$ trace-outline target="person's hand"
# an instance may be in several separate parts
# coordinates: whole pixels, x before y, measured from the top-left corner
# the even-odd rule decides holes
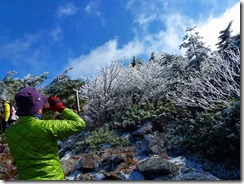
[[[55,96],[51,95],[53,96],[48,97],[49,107],[50,105],[49,109],[53,111],[57,111],[57,112],[61,113],[66,107],[62,102],[59,97]]]

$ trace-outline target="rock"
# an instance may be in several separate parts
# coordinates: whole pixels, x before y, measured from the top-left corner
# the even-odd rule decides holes
[[[162,134],[157,131],[156,131],[151,134],[146,135],[145,138],[146,139],[147,139],[149,143],[149,147],[148,149],[154,154],[162,154],[167,155],[167,154],[164,143],[165,142],[163,137]]]
[[[206,180],[213,181],[220,180],[220,179],[211,174],[207,172],[191,169],[183,167],[180,170],[179,175],[178,175],[171,179],[174,180]]]
[[[182,156],[177,157],[168,159],[168,161],[175,164],[179,166],[185,166],[186,164],[186,158]]]
[[[119,164],[120,164],[125,161],[123,160],[122,156],[111,156],[111,157],[103,159],[100,164],[100,168],[102,168],[107,172],[111,172],[115,171],[115,170]]]
[[[141,140],[143,141],[138,142],[136,151],[135,152],[136,155],[144,156],[148,156],[152,154],[153,153],[149,148],[149,141],[146,139]]]
[[[122,180],[122,178],[116,174],[114,173],[106,173],[105,171],[104,175],[105,173],[105,178],[102,180]]]
[[[135,171],[132,172],[126,180],[145,180],[145,177],[143,176],[144,175],[139,172],[135,170]]]
[[[102,173],[95,173],[94,178],[94,180],[103,180],[106,176]]]
[[[91,153],[87,153],[89,154],[84,154],[82,157],[83,164],[82,168],[83,167],[82,169],[84,173],[90,172],[95,170],[98,167],[100,159],[99,156],[95,155],[97,154]]]
[[[64,178],[67,180],[73,180],[71,181],[75,180],[79,180],[79,179],[82,174],[82,172],[78,170],[72,170],[69,175]]]
[[[61,163],[62,168],[65,175],[66,176],[73,170],[78,163],[79,159],[79,157],[72,156],[72,158],[67,159],[63,159],[60,161]]]
[[[133,139],[136,140],[142,140],[146,134],[152,133],[152,127],[153,129],[152,122],[147,122],[149,123],[144,124],[138,129],[131,134]]]
[[[141,162],[137,165],[137,170],[144,175],[146,179],[152,180],[161,176],[168,175],[175,173],[178,169],[179,167],[175,164],[171,162],[170,162],[166,159],[161,158],[163,157],[153,156]]]
[[[80,175],[78,180],[93,180],[94,179],[92,174],[88,173],[84,174],[82,174]]]
[[[17,173],[16,171],[16,167],[14,165],[13,160],[10,154],[8,153],[0,153],[0,180],[16,180]]]

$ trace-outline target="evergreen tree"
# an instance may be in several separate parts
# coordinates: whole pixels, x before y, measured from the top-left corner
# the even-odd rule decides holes
[[[220,41],[216,44],[219,52],[223,54],[229,53],[227,52],[229,51],[234,51],[237,55],[240,48],[240,33],[236,35],[232,36],[231,37],[232,29],[231,31],[232,22],[234,21],[230,21],[226,29],[219,32],[220,36],[218,38]],[[228,58],[228,55],[225,55],[225,58]]]
[[[155,61],[156,59],[156,55],[154,50],[151,54],[151,56],[149,60],[150,61]]]
[[[233,69],[237,74],[240,70],[240,67],[234,62],[235,58],[231,57],[232,55],[231,53],[233,52],[234,53],[236,57],[240,57],[240,34],[239,34],[232,36],[231,37],[232,29],[231,31],[232,22],[234,21],[230,21],[227,27],[223,30],[219,32],[220,36],[218,38],[220,41],[216,44],[218,49],[218,52],[222,55],[225,60],[229,62]],[[235,82],[240,83],[240,76],[234,76],[234,78]]]
[[[240,49],[240,34],[239,34],[232,36],[232,40],[234,41],[232,41],[235,46]]]
[[[45,72],[39,76],[35,76],[30,74],[27,75],[22,79],[21,80],[23,87],[32,86],[32,87],[36,87],[41,84],[47,79],[48,73],[49,72]]]
[[[142,65],[142,61],[134,56],[133,57],[132,61],[130,65],[133,67],[139,66]]]
[[[60,75],[55,78],[54,79],[51,83],[44,88],[44,92],[48,95],[56,95],[60,97],[65,104],[67,106],[74,109],[77,109],[76,104],[76,94],[75,89],[78,89],[84,85],[84,82],[81,80],[73,80],[68,76],[66,74],[68,71],[72,69],[73,68],[69,68],[66,70]]]
[[[181,50],[181,48],[185,48],[186,50],[186,56],[189,62],[189,66],[187,67],[193,67],[199,69],[200,69],[200,65],[203,60],[208,57],[210,50],[210,49],[203,44],[205,43],[201,41],[203,37],[202,38],[199,34],[199,32],[195,31],[196,27],[192,27],[194,28],[187,28],[186,30],[186,34],[183,38],[183,43],[179,46]]]
[[[179,55],[175,55],[169,54],[165,52],[161,53],[158,55],[158,56],[156,61],[160,63],[160,65],[165,65],[175,63],[175,61],[179,60],[177,61],[179,61],[183,59],[183,57]]]
[[[35,87],[43,83],[47,77],[48,73],[46,72],[45,72],[39,76],[34,76],[29,74],[22,79],[17,78],[13,78],[13,76],[18,72],[13,71],[9,71],[3,79],[3,80],[0,81],[0,94],[4,94],[7,98],[8,99],[13,99],[14,96],[18,90],[22,88],[27,86],[31,86]]]
[[[228,49],[231,44],[232,40],[231,42],[231,31],[232,33],[231,26],[233,21],[230,21],[228,25],[225,30],[223,30],[219,32],[220,36],[218,38],[220,41],[216,44],[219,52],[221,51],[225,51],[223,50]]]

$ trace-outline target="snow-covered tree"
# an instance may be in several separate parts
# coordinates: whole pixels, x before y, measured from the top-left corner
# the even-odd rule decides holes
[[[139,67],[123,67],[122,63],[118,61],[113,61],[110,66],[101,68],[99,75],[94,78],[89,82],[84,85],[80,90],[80,98],[85,100],[86,107],[87,113],[91,114],[98,124],[105,121],[108,118],[120,112],[136,103],[149,102],[155,102],[159,100],[165,99],[168,91],[170,91],[174,83],[178,83],[177,82],[180,76],[187,64],[183,58],[180,58],[183,60],[172,60],[166,64],[162,65],[160,61],[150,62],[144,64]],[[161,58],[157,56],[156,58]]]
[[[48,73],[46,72],[45,72],[39,76],[34,76],[30,74],[21,79],[19,78],[13,78],[13,76],[18,72],[13,71],[9,71],[4,78],[4,79],[0,81],[0,94],[4,94],[7,98],[8,99],[13,99],[14,96],[18,90],[22,88],[27,86],[31,86],[36,87],[44,82],[47,77]]]
[[[166,54],[159,54],[155,56],[156,60],[147,63],[141,66],[139,69],[135,68],[128,68],[127,72],[128,80],[128,85],[133,93],[134,98],[136,102],[150,101],[154,101],[165,98],[165,94],[169,91],[174,83],[176,83],[179,77],[187,64],[183,58],[178,57],[172,58],[174,57],[162,57]],[[169,59],[171,60],[166,60]]]
[[[220,36],[218,38],[220,41],[216,44],[218,49],[218,52],[222,53],[225,57],[226,59],[230,59],[228,58],[228,54],[225,53],[229,51],[227,50],[231,50],[235,52],[236,52],[237,55],[240,49],[240,33],[236,35],[232,36],[232,32],[231,28],[232,24],[233,21],[230,21],[227,27],[223,30],[219,32]]]
[[[71,108],[75,109],[79,111],[81,109],[78,109],[77,105],[76,94],[75,90],[78,89],[84,85],[84,81],[81,79],[73,80],[67,75],[68,71],[74,69],[72,68],[68,68],[60,75],[59,75],[53,79],[53,81],[44,88],[44,92],[48,95],[56,95],[60,97],[65,104],[67,106]],[[81,103],[81,101],[78,102]]]
[[[231,26],[233,21],[230,21],[228,25],[225,30],[223,30],[219,32],[220,36],[218,38],[220,41],[216,44],[218,49],[220,50],[218,51],[224,51],[224,50],[229,48],[229,46],[230,48],[232,44],[231,37],[231,31],[232,33]]]
[[[233,36],[232,37],[232,41],[233,45],[234,45],[238,48],[239,48],[240,51],[240,34],[238,34]]]
[[[31,74],[26,75],[22,80],[21,78],[21,81],[23,85],[23,87],[31,86],[36,87],[41,84],[47,79],[48,73],[49,72],[45,72],[39,76],[35,76]]]
[[[17,73],[14,71],[9,71],[3,79],[3,80],[0,81],[0,95],[4,95],[5,96],[9,99],[14,95],[16,89],[21,85],[20,82],[15,79],[13,79],[13,75]]]
[[[224,106],[229,105],[232,99],[240,99],[240,55],[232,51],[225,51],[225,54],[221,54],[215,51],[211,56],[207,58],[202,62],[202,66],[201,71],[195,71],[192,75],[188,76],[187,80],[183,79],[176,85],[174,90],[167,94],[168,98],[172,102],[181,106],[202,107],[200,108],[207,109],[213,107],[220,107]],[[226,59],[224,55],[228,56],[230,60]]]
[[[142,65],[142,61],[134,56],[133,57],[132,62],[129,64],[133,67],[140,67],[138,66]]]
[[[181,50],[181,48],[185,48],[186,50],[186,57],[188,60],[190,69],[192,67],[196,69],[199,69],[200,65],[203,60],[209,56],[210,50],[209,48],[204,45],[205,44],[202,40],[203,36],[202,38],[199,34],[199,32],[195,31],[196,27],[192,27],[194,28],[187,28],[186,30],[186,34],[183,38],[183,43],[179,46]]]
[[[126,86],[127,82],[127,77],[125,74],[124,69],[121,62],[117,61],[112,61],[108,67],[104,67],[100,68],[100,74],[87,83],[82,87],[80,89],[80,98],[85,100],[85,107],[89,113],[96,121],[94,121],[95,125],[100,123],[107,118],[117,111],[125,107],[130,103],[128,98]]]

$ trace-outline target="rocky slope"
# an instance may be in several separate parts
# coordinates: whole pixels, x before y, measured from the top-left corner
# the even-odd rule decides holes
[[[159,132],[152,132],[150,129],[150,122],[132,133],[124,133],[119,136],[126,138],[130,143],[130,145],[113,147],[105,143],[101,149],[94,151],[85,148],[79,144],[80,140],[84,138],[84,132],[70,137],[70,138],[59,143],[60,149],[59,153],[61,158],[61,162],[65,175],[65,180],[212,180],[240,180],[240,168],[233,165],[233,168],[228,168],[221,164],[217,165],[208,161],[203,162],[197,157],[186,155],[178,155],[174,153],[169,154],[165,148],[165,142]],[[9,153],[8,145],[5,142],[4,137],[1,137],[0,152],[0,164],[1,168],[0,175],[0,179],[5,180],[16,180],[17,176],[17,172],[15,167],[14,162]]]

